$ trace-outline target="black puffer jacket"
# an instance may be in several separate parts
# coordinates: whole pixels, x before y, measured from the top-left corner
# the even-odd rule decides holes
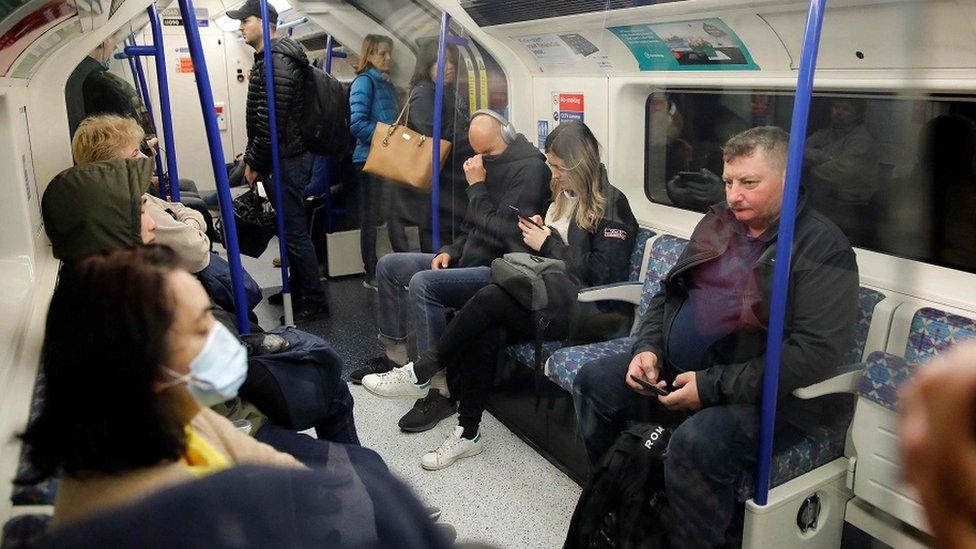
[[[485,181],[468,186],[465,190],[469,200],[463,234],[450,245],[442,247],[440,251],[451,255],[451,266],[463,267],[488,266],[492,260],[508,252],[531,252],[523,242],[516,215],[508,206],[514,206],[527,216],[542,214],[550,196],[549,185],[551,174],[540,151],[519,133],[516,140],[508,146],[504,152],[496,157],[484,157],[484,165],[487,175]]]
[[[299,44],[289,37],[272,40],[272,62],[274,69],[274,78],[280,158],[288,158],[304,153],[307,149],[302,136],[301,127],[304,110],[303,105],[304,83],[307,75],[308,61],[306,54]],[[256,51],[248,88],[246,124],[248,140],[245,156],[246,163],[254,170],[264,174],[270,174],[272,164],[268,107],[264,74],[264,53]]]

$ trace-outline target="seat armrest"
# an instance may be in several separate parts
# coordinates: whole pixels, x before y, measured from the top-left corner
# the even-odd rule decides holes
[[[643,287],[643,283],[637,282],[623,282],[621,283],[611,284],[586,288],[581,290],[578,295],[578,302],[619,301],[630,303],[636,306],[640,304],[641,296]]]
[[[844,371],[825,380],[808,386],[799,388],[793,391],[793,395],[801,399],[811,399],[830,394],[843,393],[855,393],[857,388],[857,384],[863,373],[863,364],[857,364],[849,367]]]

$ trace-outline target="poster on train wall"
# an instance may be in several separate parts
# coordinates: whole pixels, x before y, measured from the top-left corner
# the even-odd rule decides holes
[[[720,70],[760,70],[748,50],[736,34],[719,17],[696,20],[619,26],[607,28],[631,51],[641,71]]]
[[[552,93],[553,115],[553,120],[556,125],[569,120],[577,120],[585,123],[584,116],[584,93]]]
[[[580,33],[567,33],[563,34],[548,34],[513,37],[516,42],[522,45],[533,58],[542,71],[564,69],[601,69],[607,71],[613,70],[614,66],[610,58],[593,40],[600,41],[592,35],[588,37]]]
[[[72,17],[77,16],[78,11],[73,1],[65,0],[52,0],[41,5],[37,9],[23,17],[0,37],[0,76],[5,76],[14,62],[31,44],[49,30]]]

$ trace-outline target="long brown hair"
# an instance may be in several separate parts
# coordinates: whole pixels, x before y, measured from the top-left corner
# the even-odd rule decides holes
[[[606,199],[601,193],[603,170],[599,155],[599,143],[586,125],[578,121],[569,121],[558,125],[548,136],[545,143],[545,151],[559,157],[565,164],[566,170],[563,177],[569,180],[572,188],[578,198],[575,214],[575,221],[582,229],[593,232],[606,212]],[[570,207],[558,184],[552,180],[551,189],[555,205],[554,218],[562,217],[565,208]]]
[[[369,57],[377,51],[380,45],[384,43],[390,46],[391,50],[393,46],[392,39],[388,36],[376,34],[368,34],[363,41],[360,55],[355,68],[357,74],[361,74],[373,66],[369,61]]]

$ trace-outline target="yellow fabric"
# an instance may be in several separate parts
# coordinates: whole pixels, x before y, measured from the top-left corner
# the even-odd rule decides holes
[[[187,468],[191,474],[198,478],[204,477],[230,467],[230,461],[195,431],[191,426],[187,425],[185,429],[187,440],[187,445],[184,457],[187,463]]]

